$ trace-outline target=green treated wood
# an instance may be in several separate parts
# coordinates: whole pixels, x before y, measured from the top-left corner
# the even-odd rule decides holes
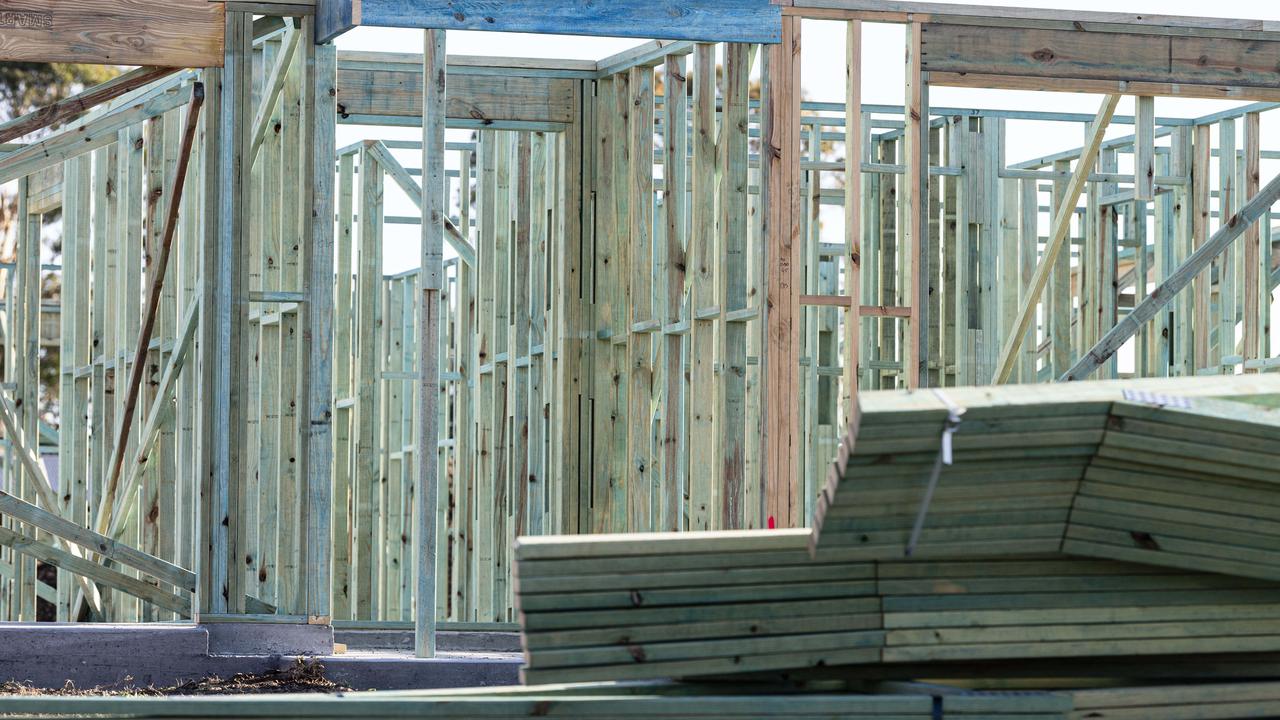
[[[302,325],[304,336],[299,374],[304,385],[300,416],[306,424],[300,448],[300,474],[305,490],[301,537],[302,598],[298,607],[309,617],[324,622],[332,617],[332,519],[335,496],[332,489],[333,460],[332,433],[334,302],[333,286],[335,238],[334,217],[336,121],[336,50],[332,45],[308,47],[304,91],[304,114],[309,120],[303,141],[303,175],[315,178],[304,192],[303,234],[309,241],[304,254],[301,282],[308,295]],[[303,20],[303,34],[315,35],[312,19]]]
[[[493,429],[493,505],[496,509],[493,519],[490,555],[493,565],[490,606],[492,615],[479,617],[486,621],[504,621],[509,619],[510,545],[514,538],[512,531],[513,495],[512,461],[514,450],[513,438],[510,432],[511,402],[510,397],[511,375],[516,363],[511,351],[509,327],[511,320],[511,275],[517,271],[511,264],[513,208],[511,199],[513,158],[517,137],[511,133],[497,133],[493,201],[495,205],[492,229],[494,236],[494,296],[492,320],[493,364],[493,400],[491,422]]]
[[[353,395],[352,372],[354,346],[352,329],[353,287],[353,209],[355,192],[353,155],[342,155],[339,159],[339,170],[337,208],[334,340],[333,389],[335,447],[333,461],[334,474],[332,516],[334,544],[331,594],[332,614],[335,621],[353,619],[353,555],[352,541],[356,518],[352,506],[352,490],[358,486],[353,482],[352,464],[353,410],[340,401]]]
[[[1062,379],[1079,379],[1085,377],[1114,354],[1118,349],[1136,330],[1140,324],[1150,319],[1164,307],[1212,261],[1226,252],[1238,237],[1280,197],[1280,176],[1270,182],[1252,198],[1180,266],[1119,324],[1105,335],[1096,345],[1083,355],[1078,363],[1063,375]],[[1220,337],[1227,332],[1234,336],[1235,322],[1232,318],[1230,331],[1224,330],[1225,326],[1219,328]],[[1233,317],[1233,310],[1226,309],[1228,316]],[[1224,256],[1224,261],[1229,265],[1229,254]]]
[[[627,370],[628,395],[626,464],[627,468],[627,529],[633,532],[654,530],[657,476],[655,461],[657,454],[652,435],[653,421],[654,371],[652,363],[653,340],[649,333],[635,333],[636,326],[654,319],[654,256],[653,119],[654,115],[653,68],[636,67],[629,70],[626,144],[625,148],[628,160],[626,193],[629,197],[627,235],[629,276],[626,321],[629,331],[627,343]]]
[[[422,234],[418,340],[418,384],[416,392],[417,418],[414,525],[415,569],[415,649],[417,657],[431,657],[435,655],[436,591],[435,574],[439,572],[436,530],[439,487],[436,447],[439,432],[438,399],[439,365],[438,342],[443,243],[446,218],[443,206],[446,181],[444,172],[446,77],[445,31],[427,30],[424,37],[423,94],[423,149]]]
[[[139,570],[188,591],[195,591],[195,574],[173,564],[98,534],[0,490],[0,507],[5,513],[58,537],[97,553],[103,557],[112,559]]]
[[[69,128],[5,156],[0,164],[0,182],[7,182],[30,175],[42,169],[115,142],[117,133],[122,129],[157,116],[189,102],[194,91],[193,87],[189,86],[179,92],[164,94],[97,118],[91,122]]]
[[[64,569],[81,577],[139,598],[185,617],[191,613],[190,602],[185,598],[160,590],[145,582],[116,571],[109,570],[77,555],[39,541],[5,528],[0,528],[0,543],[40,562]]]
[[[478,261],[476,273],[478,294],[476,328],[477,371],[476,432],[476,520],[472,540],[476,565],[475,596],[470,606],[475,613],[469,619],[493,621],[493,541],[495,513],[482,512],[480,508],[495,507],[495,431],[493,413],[496,381],[493,369],[495,350],[495,314],[496,258],[495,217],[499,201],[496,197],[496,172],[497,136],[493,131],[481,132],[478,150],[477,178],[478,218]]]
[[[1119,100],[1118,95],[1107,95],[1091,127],[1090,138],[1060,202],[1057,206],[1049,242],[1031,280],[1027,297],[1021,306],[1013,335],[1007,339],[998,361],[995,382],[1006,381],[1012,368],[1013,358],[1023,338],[1023,333],[1030,323],[1034,307],[1048,280],[1049,272],[1061,256],[1061,249],[1070,230],[1070,218],[1074,212],[1075,204],[1092,168],[1106,128],[1114,113]]]
[[[381,257],[382,169],[367,151],[361,158],[360,242],[358,252],[357,324],[356,413],[356,468],[352,483],[355,502],[355,535],[354,546],[355,568],[354,608],[359,616],[378,617],[376,588],[377,566],[374,536],[379,486],[376,440],[378,436],[378,413],[377,373],[380,369],[377,353],[378,343],[375,331],[381,319],[380,298]]]
[[[60,477],[63,500],[66,504],[64,517],[75,525],[85,526],[88,519],[88,503],[86,481],[88,466],[87,444],[89,440],[87,409],[89,394],[89,379],[75,375],[76,369],[87,364],[90,358],[89,316],[88,312],[78,312],[70,320],[63,315],[62,331],[60,396],[69,408],[59,429]],[[89,303],[90,244],[91,230],[92,157],[81,156],[67,163],[64,179],[64,258],[63,263],[64,299],[70,307],[86,307]],[[63,572],[58,589],[58,620],[68,621],[75,610],[75,592],[71,578]]]
[[[714,45],[698,44],[695,48],[693,70],[692,143],[689,254],[691,265],[689,303],[695,314],[698,309],[715,305],[718,301],[714,294],[719,263],[715,251],[715,205],[709,199],[716,191],[716,146],[715,113],[716,98]],[[690,509],[689,529],[697,531],[721,529],[723,514],[717,510],[721,507],[722,487],[713,470],[716,466],[716,418],[718,414],[714,394],[705,391],[715,383],[715,326],[713,318],[694,317],[691,326],[688,390],[689,398],[689,446],[688,450]]]
[[[656,291],[658,297],[657,312],[664,325],[682,322],[686,288],[689,197],[686,192],[689,164],[688,80],[684,55],[666,55],[663,68],[664,96],[663,119],[664,187],[662,192],[663,242],[658,249],[659,262],[656,273],[667,282],[659,282]],[[673,335],[661,340],[664,365],[661,370],[663,411],[661,423],[661,468],[656,529],[672,531],[684,530],[683,498],[687,491],[689,470],[685,462],[688,450],[686,439],[686,393],[684,339]]]
[[[731,529],[746,527],[746,517],[758,514],[742,505],[745,484],[746,388],[746,329],[744,321],[730,320],[730,313],[747,307],[746,287],[747,269],[746,249],[747,119],[750,68],[748,46],[730,43],[727,47],[722,90],[725,106],[720,118],[719,153],[719,216],[718,239],[720,276],[719,293],[720,323],[717,327],[721,373],[716,385],[717,403],[717,467],[721,485],[720,528]],[[790,525],[789,518],[774,518],[783,527]],[[787,499],[782,506],[790,506],[793,500]]]

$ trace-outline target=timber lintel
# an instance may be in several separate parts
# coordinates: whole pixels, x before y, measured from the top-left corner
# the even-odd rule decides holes
[[[317,42],[326,42],[357,26],[401,27],[645,38],[650,39],[712,41],[777,44],[781,38],[781,7],[766,0],[716,0],[712,2],[691,2],[687,0],[611,0],[607,3],[582,0],[562,0],[550,3],[543,0],[510,0],[492,1],[464,0],[423,2],[411,0],[317,0]]]

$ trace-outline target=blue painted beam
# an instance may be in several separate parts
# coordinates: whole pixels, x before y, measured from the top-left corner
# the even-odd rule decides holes
[[[360,0],[317,0],[315,18],[315,39],[317,44],[329,42],[338,36],[353,28],[357,24],[356,17],[359,13]]]
[[[779,43],[781,38],[781,8],[767,0],[319,0],[317,11],[318,40],[325,41],[355,26],[403,27],[625,37],[631,38],[762,43]]]

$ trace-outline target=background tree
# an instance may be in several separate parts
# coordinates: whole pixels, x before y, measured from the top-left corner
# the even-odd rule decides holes
[[[97,65],[57,63],[8,62],[0,64],[0,122],[9,120],[63,99],[86,88],[108,80],[119,73],[119,67]],[[40,404],[42,419],[56,426],[58,415],[58,376],[60,365],[57,348],[41,347]],[[16,259],[16,220],[17,208],[15,183],[0,188],[0,262],[11,263]],[[60,211],[54,211],[43,217],[42,256],[56,263],[60,260],[62,243]],[[41,273],[41,298],[46,301],[56,301],[60,296],[60,274]],[[23,140],[28,141],[57,129],[50,128]],[[6,280],[7,270],[0,270],[0,281]],[[0,368],[4,361],[0,355]]]

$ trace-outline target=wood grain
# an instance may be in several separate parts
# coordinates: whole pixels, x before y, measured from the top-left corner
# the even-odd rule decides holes
[[[72,3],[61,0],[3,0],[0,4],[0,61],[65,62],[122,65],[144,65],[174,67],[219,67],[223,65],[224,28],[224,5],[203,0],[78,0]]]
[[[510,121],[564,123],[571,122],[574,80],[533,77],[463,75],[453,75],[445,105],[448,119],[493,122]],[[367,70],[339,66],[338,72],[338,105],[340,115],[382,115],[416,117],[421,116],[422,96],[422,75],[420,71]]]
[[[1123,33],[1033,29],[1010,32],[1001,27],[929,23],[924,26],[924,69],[933,72],[975,73],[1069,79],[1111,80],[1260,87],[1274,88],[1280,79],[1274,60],[1280,43],[1257,40],[1143,35]]]

